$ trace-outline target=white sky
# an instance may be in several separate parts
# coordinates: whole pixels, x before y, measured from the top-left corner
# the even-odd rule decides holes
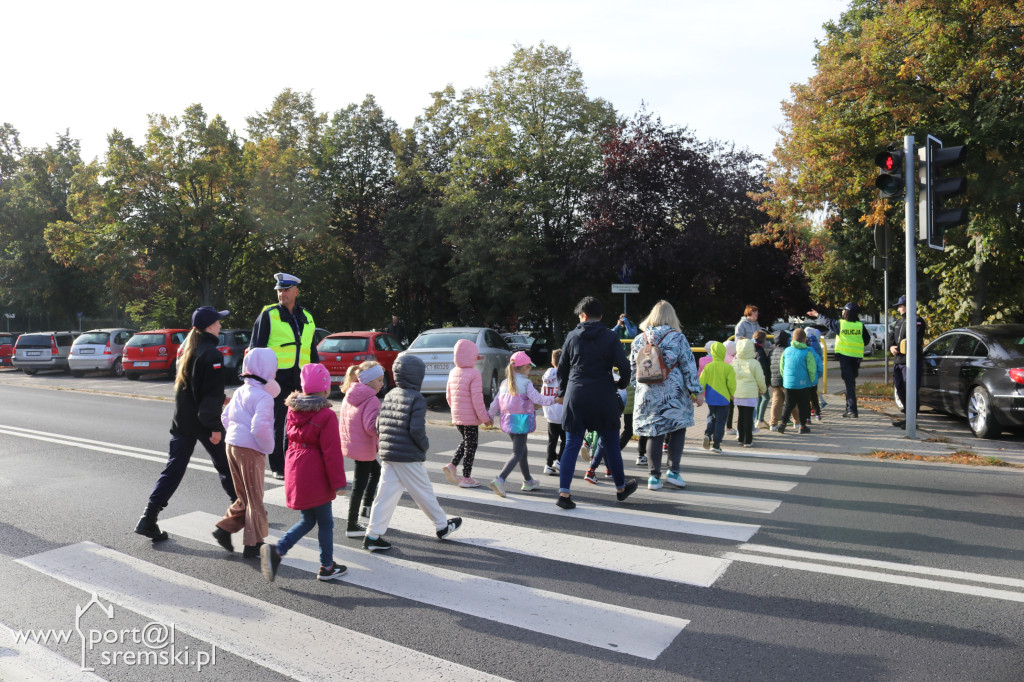
[[[85,160],[104,155],[107,134],[115,128],[142,142],[149,113],[180,114],[188,105],[200,102],[211,117],[220,113],[239,134],[245,133],[245,116],[267,109],[284,87],[313,92],[319,111],[333,112],[372,93],[388,116],[405,129],[431,101],[429,93],[452,83],[458,91],[485,84],[488,69],[507,63],[517,42],[529,47],[542,41],[572,51],[592,97],[607,98],[621,114],[632,115],[643,101],[668,124],[689,126],[701,139],[716,138],[769,155],[782,122],[779,102],[789,97],[789,85],[811,77],[814,40],[823,37],[822,23],[838,18],[849,0],[718,0],[714,2],[630,0],[433,0],[377,2],[294,0],[284,2],[209,0],[18,0],[5,6],[0,34],[4,65],[0,91],[0,120],[18,128],[23,146],[42,147],[67,128],[81,141]]]

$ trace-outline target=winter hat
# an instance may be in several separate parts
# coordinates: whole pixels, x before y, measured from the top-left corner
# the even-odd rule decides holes
[[[735,355],[736,351],[736,342],[733,340],[727,340],[724,344],[726,351],[726,355]]]
[[[706,353],[710,354],[712,346],[712,345],[716,342],[712,340],[707,342],[704,346],[704,349]]]
[[[533,364],[528,355],[523,351],[518,351],[512,355],[510,359],[510,364],[517,368],[527,365],[533,365]]]
[[[329,391],[331,386],[331,382],[330,373],[324,365],[319,363],[311,363],[302,367],[301,372],[301,386],[303,393],[309,395]]]
[[[358,374],[358,381],[363,384],[368,384],[384,375],[384,370],[382,366],[378,364],[361,371]]]

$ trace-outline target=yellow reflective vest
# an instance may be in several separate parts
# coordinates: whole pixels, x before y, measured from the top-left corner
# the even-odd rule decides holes
[[[864,358],[863,324],[860,322],[851,322],[844,319],[840,319],[840,330],[836,340],[835,349],[835,353],[851,357]]]
[[[278,304],[270,304],[262,310],[267,313],[271,323],[267,347],[273,351],[277,357],[278,365],[278,370],[294,368],[297,362],[300,368],[310,362],[310,351],[313,341],[315,329],[315,323],[309,311],[303,311],[306,317],[306,322],[302,328],[301,338],[297,345],[295,330],[290,323],[285,322],[281,319],[280,308]]]

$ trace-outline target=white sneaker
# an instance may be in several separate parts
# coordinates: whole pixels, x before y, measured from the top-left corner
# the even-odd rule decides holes
[[[552,466],[545,466],[543,470],[544,474],[553,476],[558,475],[559,471]]]
[[[641,455],[636,459],[635,466],[648,466],[648,460],[646,456]]]
[[[507,496],[504,490],[503,484],[498,478],[494,478],[487,484],[498,496],[503,498]]]
[[[737,435],[737,431],[735,428],[731,428],[726,431],[726,435]]]

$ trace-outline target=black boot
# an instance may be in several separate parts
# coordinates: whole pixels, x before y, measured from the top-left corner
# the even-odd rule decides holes
[[[161,531],[157,523],[157,516],[164,507],[153,503],[149,503],[135,528],[134,532],[147,537],[155,542],[165,540],[169,537],[165,531]]]

